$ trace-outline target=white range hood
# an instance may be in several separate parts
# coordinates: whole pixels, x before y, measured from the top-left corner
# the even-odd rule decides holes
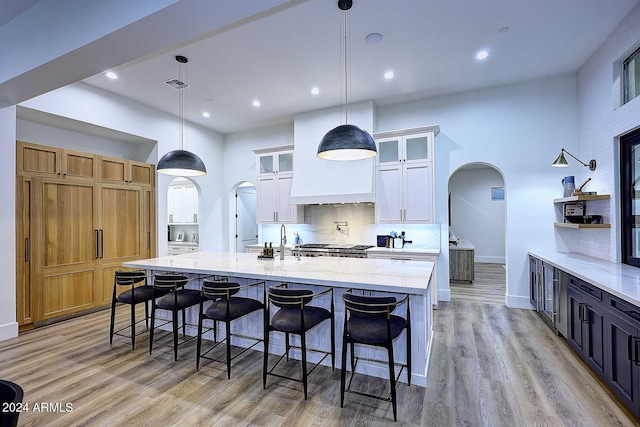
[[[345,123],[344,106],[294,115],[294,143],[293,166],[294,173],[290,200],[295,204],[319,204],[369,202],[375,202],[375,185],[374,176],[375,158],[353,161],[335,161],[319,159],[316,154],[318,146],[323,136],[331,129]],[[374,106],[372,101],[368,101],[349,105],[349,122],[372,134],[374,127]]]

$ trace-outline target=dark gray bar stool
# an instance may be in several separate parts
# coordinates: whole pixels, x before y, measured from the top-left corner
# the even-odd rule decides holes
[[[398,300],[393,296],[367,296],[353,293],[352,289],[348,290],[342,296],[345,306],[345,314],[342,347],[341,388],[341,407],[343,407],[345,392],[356,394],[385,401],[391,401],[395,421],[397,421],[397,401],[396,384],[404,368],[407,368],[408,383],[410,386],[411,376],[411,335],[409,294]],[[380,396],[362,392],[350,390],[352,378],[359,360],[364,360],[383,363],[388,363],[391,392],[389,397]],[[386,348],[388,355],[388,361],[369,359],[355,356],[355,344]],[[406,364],[396,363],[394,359],[393,342],[406,329],[406,348],[407,360]],[[351,354],[351,374],[348,386],[345,387],[346,377],[347,347],[349,347]],[[406,304],[406,318],[391,314],[397,306]],[[395,366],[400,366],[400,370],[396,377]]]
[[[315,294],[311,289],[290,289],[285,285],[270,288],[268,294],[266,312],[264,323],[264,341],[263,386],[266,390],[267,375],[270,375],[303,383],[304,396],[307,400],[308,376],[327,356],[331,355],[333,369],[335,369],[335,337],[333,288]],[[306,348],[306,333],[321,323],[329,319],[331,330],[331,351],[329,352],[323,350]],[[289,360],[289,352],[291,348],[300,348],[302,356],[302,378],[287,377],[273,372],[277,365],[285,357]],[[269,345],[269,336],[272,331],[283,332],[285,336],[285,352],[271,369],[268,369]],[[330,293],[331,301],[330,309],[308,305],[313,299]],[[307,350],[323,354],[322,358],[307,372]],[[290,334],[300,335],[301,341],[301,347],[291,346],[289,338]],[[270,305],[274,305],[280,308],[271,318]]]

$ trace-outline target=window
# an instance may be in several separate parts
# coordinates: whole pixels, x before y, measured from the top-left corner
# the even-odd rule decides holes
[[[621,179],[621,206],[622,210],[621,221],[621,244],[622,262],[633,266],[640,267],[640,129],[639,129],[621,137],[620,157],[621,161],[620,167]]]
[[[639,48],[623,61],[623,74],[624,102],[625,104],[639,95],[640,95],[640,48]]]

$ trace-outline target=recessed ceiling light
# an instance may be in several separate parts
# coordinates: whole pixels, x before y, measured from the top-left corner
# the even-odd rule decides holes
[[[365,38],[365,41],[369,44],[376,44],[380,43],[383,39],[383,37],[381,34],[377,33],[370,33],[372,34],[368,34]]]
[[[105,76],[110,79],[118,79],[118,75],[114,72],[110,71],[105,73]]]
[[[256,100],[255,99],[252,103],[253,106],[256,107],[260,107],[261,105],[260,101]]]
[[[489,56],[489,52],[486,50],[480,50],[476,55],[476,59],[480,60],[484,60],[485,59]]]
[[[384,78],[388,80],[392,79],[394,76],[394,72],[392,71],[388,71],[384,73]]]
[[[203,112],[202,115],[203,117],[208,118],[210,117],[210,113],[207,112]]]
[[[314,86],[311,90],[311,94],[316,95],[318,95],[320,92],[319,88],[315,87]]]

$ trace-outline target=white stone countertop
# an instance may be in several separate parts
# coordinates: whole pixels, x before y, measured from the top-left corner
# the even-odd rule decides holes
[[[457,244],[456,245],[452,244],[449,245],[449,249],[452,250],[475,250],[475,247],[470,241],[466,240],[459,240]]]
[[[185,242],[168,241],[168,246],[183,246],[198,247],[199,245],[200,244],[196,242],[184,241]]]
[[[429,282],[435,263],[423,261],[404,262],[400,261],[359,258],[331,257],[301,257],[287,256],[281,261],[277,257],[273,260],[260,260],[255,253],[203,252],[195,252],[187,254],[126,262],[122,266],[129,267],[188,273],[225,275],[262,280],[285,281],[317,285],[344,287],[352,287],[360,289],[417,294],[426,294],[430,286]]]
[[[395,253],[404,254],[411,255],[409,254],[422,255],[440,255],[440,248],[436,248],[416,245],[406,244],[404,248],[373,247],[366,250],[367,253]]]
[[[576,253],[541,251],[531,250],[529,254],[546,262],[584,281],[626,301],[640,307],[640,269],[629,265],[616,263]]]

